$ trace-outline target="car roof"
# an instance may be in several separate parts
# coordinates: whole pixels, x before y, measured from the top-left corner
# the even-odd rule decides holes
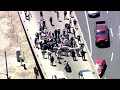
[[[96,64],[100,64],[101,65],[103,60],[106,60],[104,59],[97,59],[96,62]]]
[[[96,28],[96,30],[101,31],[105,31],[106,27],[105,29],[105,25],[98,25]]]
[[[98,11],[88,11],[89,14],[98,13]]]
[[[63,71],[58,71],[60,72],[57,72],[53,75],[56,75],[57,79],[63,78],[67,79],[66,76],[65,76]]]
[[[93,72],[89,70],[80,70],[81,73],[82,71],[82,75],[84,79],[94,79]]]

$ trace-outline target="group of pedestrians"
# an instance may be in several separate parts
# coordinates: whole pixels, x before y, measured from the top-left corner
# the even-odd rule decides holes
[[[84,61],[85,59],[85,53],[87,53],[83,50],[84,48],[84,43],[81,42],[81,38],[79,34],[77,37],[75,31],[79,29],[75,26],[77,26],[77,22],[74,18],[74,16],[71,10],[70,13],[70,18],[68,19],[67,16],[67,11],[64,11],[64,20],[69,20],[70,20],[69,23],[66,23],[64,28],[65,29],[61,30],[58,28],[53,31],[55,32],[49,31],[47,29],[46,23],[43,17],[43,13],[44,12],[40,11],[40,16],[41,18],[39,24],[40,22],[40,28],[39,33],[38,31],[35,35],[35,44],[36,48],[40,49],[42,50],[43,58],[45,58],[45,54],[47,53],[48,54],[48,58],[50,61],[52,66],[53,66],[54,60],[54,58],[52,54],[54,52],[57,57],[59,63],[61,64],[60,60],[61,58],[61,56],[66,55],[64,56],[69,56],[69,52],[74,61],[78,60],[76,58],[76,54],[79,58],[81,56]],[[49,20],[51,25],[54,26],[52,17],[51,16]],[[57,16],[58,21],[63,22],[61,21],[60,21],[59,16],[59,12],[57,11],[54,12],[58,15]],[[75,24],[73,28],[71,23]],[[72,22],[72,18],[74,19]],[[79,44],[76,43],[78,42]]]

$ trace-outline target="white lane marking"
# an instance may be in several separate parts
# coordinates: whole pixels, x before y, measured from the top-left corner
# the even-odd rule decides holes
[[[103,78],[106,79],[106,78],[107,77]]]
[[[112,27],[111,29],[110,27],[111,35],[113,37]]]
[[[91,37],[90,30],[88,22],[88,20],[87,16],[86,11],[85,12],[84,10],[86,19],[88,31],[89,33],[90,45],[90,53],[92,57],[92,48]]]
[[[112,52],[111,59],[112,62],[113,58],[114,53]]]
[[[107,13],[108,15],[108,10]]]
[[[119,34],[119,40],[120,38],[120,24],[119,27],[119,31],[118,36]]]

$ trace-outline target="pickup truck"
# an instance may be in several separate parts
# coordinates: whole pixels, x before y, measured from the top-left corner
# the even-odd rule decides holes
[[[101,45],[103,45],[107,43],[108,41],[109,43],[109,30],[105,21],[96,21],[95,24],[95,31],[94,29],[95,36],[95,40],[96,46]]]

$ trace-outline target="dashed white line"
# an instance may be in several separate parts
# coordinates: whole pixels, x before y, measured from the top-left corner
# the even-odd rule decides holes
[[[120,40],[120,24],[119,27],[118,30],[119,28],[119,34],[118,32],[119,38]]]
[[[111,59],[112,62],[113,58],[114,53],[112,52]]]
[[[108,15],[108,10],[107,13]]]
[[[85,12],[84,10],[86,19],[88,31],[89,33],[90,45],[90,53],[92,56],[92,48],[91,37],[90,30],[88,22],[88,18],[87,17],[86,10]]]
[[[111,35],[113,37],[112,27],[111,29],[110,27]]]

